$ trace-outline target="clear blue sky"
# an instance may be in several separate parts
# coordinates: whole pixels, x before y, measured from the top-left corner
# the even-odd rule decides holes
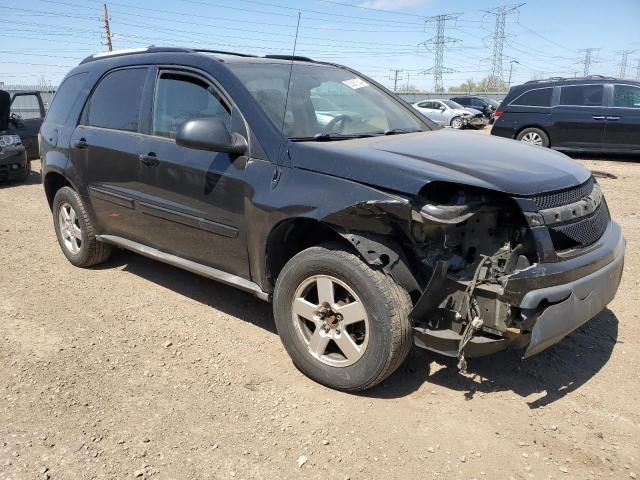
[[[444,75],[445,87],[456,84],[470,78],[481,79],[491,70],[492,36],[495,18],[483,10],[507,4],[480,0],[164,0],[108,1],[115,48],[141,47],[151,44],[219,49],[261,54],[292,52],[298,10],[302,13],[297,54],[348,64],[391,86],[390,69],[402,69],[401,82],[429,90],[434,77],[419,73],[433,65],[434,53],[418,45],[435,35],[435,23],[425,21],[426,17],[449,13],[461,13],[457,21],[447,24],[445,35],[460,40],[445,51],[444,64],[456,71]],[[627,77],[635,79],[640,55],[640,0],[530,0],[507,18],[504,54],[505,81],[511,58],[520,61],[514,66],[513,83],[535,78],[582,73],[580,49],[591,47],[602,49],[595,53],[591,73],[618,76],[620,71],[621,50],[636,50],[629,54]],[[105,50],[102,26],[102,0],[2,0],[0,11],[0,82],[36,84],[43,79],[56,85],[70,68],[87,55]]]

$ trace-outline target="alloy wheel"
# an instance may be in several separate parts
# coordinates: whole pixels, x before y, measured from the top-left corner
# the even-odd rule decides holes
[[[77,215],[71,204],[67,202],[63,202],[60,206],[58,214],[59,229],[63,241],[63,245],[67,251],[74,255],[78,253],[82,246],[82,234]]]
[[[539,133],[535,132],[527,132],[521,139],[521,141],[527,143],[539,146],[543,146],[543,141],[541,136]]]
[[[335,367],[346,367],[354,364],[364,355],[369,341],[369,320],[364,305],[352,289],[344,282],[329,275],[317,275],[308,278],[299,286],[294,295],[292,309],[292,318],[297,331],[312,356],[324,364]]]

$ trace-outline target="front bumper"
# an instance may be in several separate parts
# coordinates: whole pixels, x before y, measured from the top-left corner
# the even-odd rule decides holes
[[[0,181],[6,181],[23,176],[28,163],[25,149],[22,145],[18,147],[10,147],[0,148]]]
[[[477,128],[484,127],[489,124],[489,120],[487,117],[483,116],[481,117],[473,117],[468,120],[467,124],[472,127]]]
[[[620,284],[624,263],[625,241],[620,228],[615,222],[611,222],[606,232],[597,244],[584,254],[567,260],[551,263],[541,263],[513,275],[505,287],[502,300],[507,299],[510,305],[519,309],[526,325],[531,325],[525,330],[514,329],[506,332],[504,336],[492,335],[478,332],[464,348],[465,357],[483,356],[508,348],[526,348],[524,357],[530,357],[557,343],[603,310],[614,297]],[[440,330],[429,329],[425,324],[414,318],[414,339],[417,346],[451,356],[457,356],[462,335],[450,329]],[[418,313],[422,297],[412,313]]]

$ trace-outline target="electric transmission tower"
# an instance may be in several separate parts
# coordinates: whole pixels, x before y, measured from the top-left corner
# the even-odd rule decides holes
[[[429,17],[425,21],[425,25],[436,22],[436,35],[420,44],[420,46],[423,46],[434,52],[434,65],[428,69],[419,73],[422,74],[433,74],[433,88],[435,92],[439,92],[444,91],[443,79],[442,78],[443,73],[453,73],[455,70],[444,66],[444,52],[447,46],[454,43],[459,42],[459,40],[451,37],[445,36],[445,29],[447,22],[455,21],[461,14],[445,14]]]
[[[585,55],[583,60],[577,63],[584,65],[584,75],[585,77],[589,75],[591,64],[596,63],[597,60],[593,59],[593,54],[600,50],[600,48],[587,48],[578,51],[580,52],[584,52]]]
[[[505,32],[506,22],[508,16],[515,13],[524,3],[497,7],[489,10],[485,10],[485,14],[495,16],[495,23],[493,35],[491,37],[493,49],[492,56],[492,67],[489,79],[488,87],[498,90],[504,82],[503,61],[504,57],[503,53],[506,36]]]
[[[621,54],[620,70],[619,78],[622,79],[626,78],[626,74],[628,59],[629,54],[634,52],[632,51],[634,50],[622,50],[622,51],[615,52]]]
[[[107,3],[104,3],[104,7],[103,24],[105,38],[106,44],[108,51],[113,51],[112,39],[113,37],[110,27],[110,16],[109,16]]]
[[[393,80],[394,84],[393,91],[397,93],[397,88],[398,82],[403,79],[398,75],[404,70],[400,69],[390,69],[392,76],[388,77],[389,79]]]

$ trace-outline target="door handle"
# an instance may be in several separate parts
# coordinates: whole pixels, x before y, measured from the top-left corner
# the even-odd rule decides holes
[[[607,120],[616,121],[620,119],[622,117],[618,116],[607,116],[606,118]]]
[[[85,138],[81,138],[78,140],[76,140],[72,142],[72,147],[78,149],[84,149],[88,148],[89,144],[87,142]]]
[[[604,120],[605,118],[605,116],[593,116],[592,118],[595,120]]]
[[[155,153],[150,152],[152,153],[146,154],[148,155],[142,154],[139,155],[139,159],[141,163],[147,166],[154,167],[158,165],[159,164],[159,160],[155,154]]]

